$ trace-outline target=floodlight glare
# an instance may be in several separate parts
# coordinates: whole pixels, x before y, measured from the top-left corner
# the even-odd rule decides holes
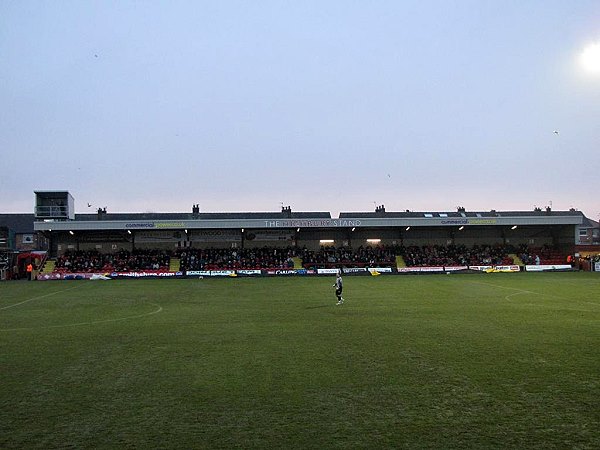
[[[600,42],[599,42],[588,45],[581,54],[581,62],[586,71],[592,74],[600,74]]]

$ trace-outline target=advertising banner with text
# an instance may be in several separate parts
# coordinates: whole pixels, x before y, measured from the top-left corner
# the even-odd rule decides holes
[[[252,230],[247,232],[245,238],[248,241],[294,241],[294,232],[289,230]]]
[[[223,229],[221,230],[193,230],[189,236],[189,240],[193,242],[215,243],[218,242],[241,242],[242,239],[241,230],[231,229]]]
[[[185,235],[182,231],[174,230],[158,230],[154,231],[140,231],[136,232],[135,238],[136,242],[142,243],[143,242],[153,243],[160,242],[177,242],[185,239]]]
[[[526,265],[525,268],[526,271],[531,272],[549,271],[556,270],[563,271],[572,269],[571,265],[567,264],[563,265]]]

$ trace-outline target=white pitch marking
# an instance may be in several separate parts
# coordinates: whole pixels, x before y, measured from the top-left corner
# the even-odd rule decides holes
[[[503,286],[490,283],[478,282],[474,281],[470,281],[471,283],[476,284],[493,287],[511,290],[515,290],[520,291],[517,293],[526,293],[542,295],[544,294],[539,294],[535,292],[520,289],[516,288]]]
[[[27,303],[31,301],[40,299],[54,295],[71,290],[72,290],[77,288],[81,286],[76,286],[58,291],[40,296],[25,300],[21,302],[3,307],[0,308],[0,310],[4,310]]]
[[[158,309],[149,313],[140,314],[140,315],[129,316],[113,319],[109,319],[97,321],[74,323],[75,324],[56,325],[36,327],[10,328],[12,329],[0,329],[0,332],[13,331],[33,330],[42,329],[62,328],[97,324],[121,321],[138,318],[144,317],[160,313],[163,309],[162,306],[158,305],[154,303],[148,303],[158,307]]]
[[[510,301],[510,297],[517,296],[515,295],[520,295],[530,293],[532,292],[521,290],[519,290],[519,291],[512,294],[510,294],[504,297],[506,299],[504,300]]]
[[[505,289],[516,290],[517,292],[508,295],[504,297],[505,300],[510,301],[510,297],[523,294],[530,294],[542,296],[546,296],[555,298],[565,300],[565,298],[550,294],[534,292],[532,291],[523,290],[516,288],[502,286],[489,283],[475,282],[471,283],[478,284]],[[599,312],[597,310],[593,310],[577,308],[557,308],[560,309],[565,309],[571,311],[595,312]],[[529,303],[528,304],[520,303],[521,306],[543,306],[547,308],[551,308],[545,305]],[[596,306],[600,306],[600,304],[592,302],[587,301],[582,303],[584,303]]]

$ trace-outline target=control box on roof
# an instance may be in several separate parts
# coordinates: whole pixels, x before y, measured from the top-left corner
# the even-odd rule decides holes
[[[74,220],[75,218],[74,205],[74,199],[68,191],[35,191],[35,216],[36,220],[55,220],[59,221]]]

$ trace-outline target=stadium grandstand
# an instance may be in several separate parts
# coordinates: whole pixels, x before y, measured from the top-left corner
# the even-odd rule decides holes
[[[600,250],[600,227],[578,210],[555,211],[550,208],[535,208],[531,211],[468,211],[461,206],[450,212],[388,212],[382,204],[372,212],[342,212],[335,218],[328,212],[295,212],[287,205],[278,212],[207,213],[194,204],[189,213],[111,213],[102,207],[92,214],[75,214],[74,200],[68,191],[36,191],[34,214],[0,214],[0,261],[3,278],[24,278],[27,265],[32,262],[37,280],[79,277],[86,278],[94,274],[109,274],[114,277],[167,276],[225,276],[330,274],[338,270],[348,273],[429,273],[468,270],[595,270]]]

